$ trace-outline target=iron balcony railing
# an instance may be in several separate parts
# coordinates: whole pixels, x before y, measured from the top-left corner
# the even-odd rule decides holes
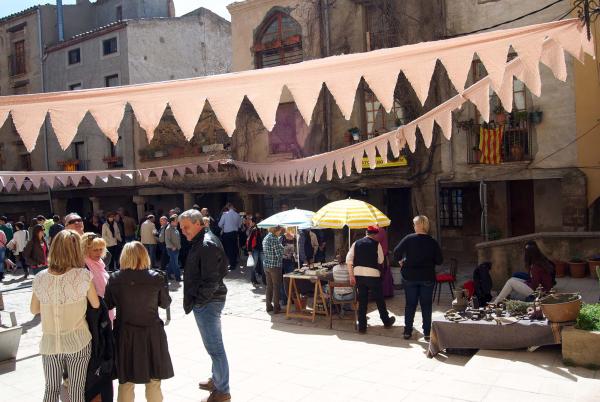
[[[532,144],[532,139],[530,123],[526,119],[518,122],[513,122],[497,125],[495,123],[483,125],[483,128],[495,128],[499,126],[503,127],[503,133],[502,142],[500,146],[500,163],[524,161],[533,159]],[[469,164],[478,164],[482,163],[480,147],[482,124],[473,124],[467,131],[468,135],[467,148]]]

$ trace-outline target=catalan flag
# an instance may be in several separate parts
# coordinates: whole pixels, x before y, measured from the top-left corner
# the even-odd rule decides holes
[[[483,164],[500,164],[502,159],[503,126],[498,126],[494,128],[484,128],[482,125],[480,129],[479,148],[481,154],[479,162]]]

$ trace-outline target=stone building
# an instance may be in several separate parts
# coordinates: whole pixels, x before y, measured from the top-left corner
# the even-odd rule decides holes
[[[440,187],[439,222],[442,243],[447,255],[456,256],[464,260],[466,256],[475,255],[475,244],[483,241],[541,232],[585,231],[591,229],[588,219],[588,207],[594,202],[587,195],[588,177],[579,167],[581,149],[576,139],[592,122],[581,123],[578,115],[594,111],[597,119],[597,108],[586,109],[578,102],[576,89],[583,90],[582,75],[579,70],[591,69],[596,73],[597,63],[588,58],[586,67],[567,55],[568,78],[564,83],[556,79],[550,70],[541,65],[542,97],[536,97],[516,78],[513,85],[513,112],[507,115],[495,94],[490,94],[491,124],[487,126],[473,107],[466,106],[456,116],[456,125],[451,142],[442,142],[442,172],[437,179]],[[478,1],[470,0],[446,1],[447,29],[450,36],[472,31],[523,15],[522,3],[515,0]],[[503,126],[500,164],[480,163],[479,141],[483,139],[482,128],[493,128]],[[571,4],[565,2],[504,27],[509,28],[551,21],[569,12]],[[480,62],[475,57],[470,75],[471,82],[485,74]],[[598,74],[585,85],[585,91],[598,92]],[[531,10],[542,8],[548,3],[540,0],[526,3]]]
[[[45,35],[42,44],[30,42],[43,50],[44,60],[42,65],[40,53],[31,51],[31,80],[35,80],[36,85],[30,85],[28,92],[76,90],[179,79],[223,73],[231,70],[230,23],[208,10],[202,8],[175,19],[172,0],[127,1],[96,1],[98,2],[79,1],[75,6],[64,6],[64,36],[68,39],[59,41],[58,33]],[[157,156],[146,151],[149,147],[145,132],[140,129],[132,109],[127,105],[119,131],[119,140],[114,144],[105,137],[89,114],[84,117],[74,141],[66,150],[62,150],[49,122],[43,126],[34,151],[30,154],[23,147],[9,119],[0,133],[1,144],[6,148],[3,170],[79,170],[132,169],[173,163],[173,155]],[[32,191],[6,194],[0,201],[0,210],[14,216],[51,212],[62,214],[68,211],[76,211],[85,214],[123,207],[131,211],[153,209],[164,195],[165,209],[172,207],[176,197],[170,189],[146,190],[155,195],[152,205],[146,205],[148,199],[138,196],[139,184],[135,179],[111,180],[106,183],[83,183],[76,187],[57,187],[51,192]],[[29,17],[31,27],[56,25],[56,10],[54,6],[41,6],[9,18]],[[183,138],[168,107],[155,136],[155,142],[168,138]],[[16,159],[10,147],[22,146],[22,156],[30,161],[28,165]],[[209,157],[187,152],[179,159],[204,158]],[[36,37],[36,31],[32,29],[31,36]],[[47,201],[51,195],[52,207]]]

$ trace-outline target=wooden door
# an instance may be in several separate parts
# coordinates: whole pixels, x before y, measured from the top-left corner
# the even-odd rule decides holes
[[[533,181],[529,180],[520,180],[518,181],[512,181],[508,182],[509,186],[509,213],[511,236],[518,236],[533,233],[535,232],[535,219],[534,202]]]

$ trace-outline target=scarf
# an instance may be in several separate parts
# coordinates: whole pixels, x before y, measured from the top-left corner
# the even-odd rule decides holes
[[[109,274],[105,271],[105,263],[100,259],[99,261],[95,261],[89,258],[90,257],[85,257],[85,264],[92,274],[94,286],[99,297],[104,297],[105,291],[106,286],[109,278]],[[114,309],[109,310],[109,316],[112,322],[114,319]]]

